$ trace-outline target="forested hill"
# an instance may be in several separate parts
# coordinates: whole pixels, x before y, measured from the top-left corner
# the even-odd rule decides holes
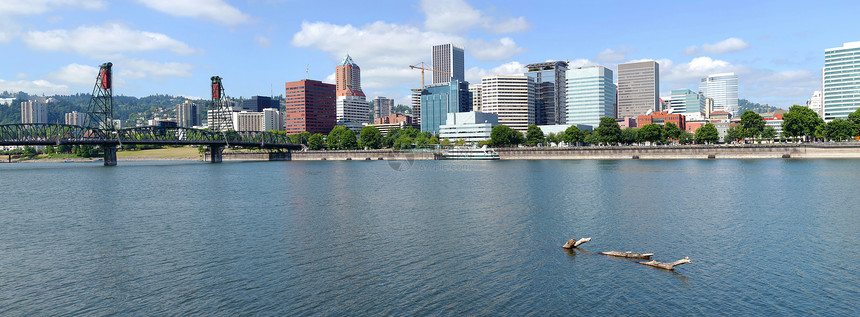
[[[745,99],[738,99],[738,113],[741,114],[748,110],[750,110],[760,114],[772,112],[781,109],[776,107],[751,102]]]

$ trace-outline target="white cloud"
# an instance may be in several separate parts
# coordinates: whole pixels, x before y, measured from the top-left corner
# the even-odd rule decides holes
[[[468,41],[470,54],[478,60],[490,61],[495,60],[503,60],[517,54],[525,51],[525,49],[517,46],[513,39],[507,37],[506,37],[489,42],[479,39]]]
[[[508,62],[488,70],[477,67],[472,67],[465,71],[465,80],[473,84],[481,83],[481,78],[486,76],[503,75],[513,75],[511,74],[522,75],[526,71],[525,64],[515,61],[511,62]]]
[[[271,41],[267,38],[261,35],[257,35],[255,38],[256,43],[261,47],[266,48],[270,46],[271,46]]]
[[[105,6],[105,2],[101,0],[4,0],[0,2],[0,16],[19,15],[28,15],[39,14],[58,9],[61,7],[67,7],[83,9],[100,9]]]
[[[477,27],[481,27],[487,31],[498,34],[513,33],[517,33],[525,31],[530,28],[530,24],[526,21],[524,17],[512,18],[498,22],[496,18],[487,16],[481,11],[474,8],[463,0],[422,0],[420,6],[421,11],[425,13],[426,19],[424,25],[427,30],[433,31],[453,33],[462,33]]]
[[[622,62],[627,60],[626,54],[631,53],[636,51],[631,48],[627,48],[626,46],[622,46],[615,50],[608,48],[600,52],[595,59],[595,61],[609,63],[617,63]]]
[[[86,56],[99,57],[114,56],[118,53],[123,52],[166,50],[179,54],[189,54],[195,51],[186,44],[171,38],[164,34],[133,30],[120,23],[106,23],[99,26],[84,26],[71,30],[30,31],[22,37],[29,48],[36,50],[59,51],[67,52],[73,51]]]
[[[25,73],[19,73],[15,75],[15,78],[20,79],[24,79],[28,77],[29,77],[29,75]]]
[[[141,60],[126,60],[115,64],[114,70],[119,70],[118,77],[132,79],[163,79],[166,77],[182,77],[187,78],[192,77],[192,72],[193,66],[190,64],[171,62],[165,63]]]
[[[741,74],[750,72],[746,67],[735,65],[723,60],[716,60],[706,56],[695,58],[689,62],[675,65],[671,60],[665,59],[657,60],[660,69],[661,79],[670,82],[696,82],[700,79],[714,73],[733,72]]]
[[[40,95],[43,94],[47,95],[62,94],[69,94],[70,92],[69,87],[65,85],[52,83],[45,80],[23,81],[25,80],[17,81],[7,81],[0,78],[0,91],[18,92],[21,91],[31,94],[36,94]]]
[[[94,83],[99,69],[96,67],[74,63],[69,65],[65,66],[54,72],[47,74],[48,78],[62,82],[81,86]]]
[[[728,38],[728,39],[712,44],[703,44],[701,49],[700,47],[694,45],[686,48],[684,52],[686,55],[709,54],[717,54],[733,52],[744,50],[751,46],[740,38]]]
[[[138,0],[138,2],[152,9],[171,15],[181,17],[200,18],[227,25],[234,25],[251,22],[250,16],[244,13],[222,0]]]

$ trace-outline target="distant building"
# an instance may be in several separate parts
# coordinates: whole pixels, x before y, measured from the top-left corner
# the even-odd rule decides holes
[[[262,110],[263,116],[263,123],[261,131],[284,131],[284,117],[278,109],[271,108],[267,108]]]
[[[507,75],[503,76],[488,76],[482,78],[482,112],[499,114],[499,124],[507,126],[522,133],[526,133],[528,125],[535,124],[534,80],[530,77],[517,75]]]
[[[783,121],[784,122],[782,114],[777,114],[771,117],[763,118],[765,121],[765,126],[767,127],[771,127],[775,130],[776,134],[777,137],[781,137],[783,132],[782,125]]]
[[[43,98],[36,98],[36,99],[25,101],[21,103],[21,123],[48,123],[47,114],[47,101]]]
[[[706,96],[705,101],[705,113],[704,115],[706,119],[709,119],[710,118],[710,114],[714,111],[714,99],[712,98],[707,98]]]
[[[397,114],[392,114],[385,117],[374,118],[374,124],[394,124],[405,123],[409,125],[414,124],[412,116]]]
[[[285,83],[285,98],[284,129],[287,135],[300,133],[306,131],[312,134],[328,134],[336,124],[336,85],[308,79]]]
[[[713,74],[701,79],[699,86],[699,90],[705,97],[714,99],[714,111],[725,111],[731,113],[735,118],[738,114],[738,76],[734,73],[723,73],[719,74]]]
[[[621,129],[631,128],[635,128],[637,127],[636,118],[627,117],[625,118],[616,119]]]
[[[431,72],[433,77],[432,84],[448,83],[453,80],[456,80],[461,83],[465,83],[464,70],[464,48],[450,44],[442,44],[432,46],[432,69],[448,72],[449,74],[438,72]]]
[[[637,62],[618,64],[618,93],[617,98],[618,106],[618,111],[615,117],[634,117],[648,113],[650,111],[660,111],[659,96],[660,87],[659,84],[659,64],[654,61],[644,61],[642,62]]]
[[[684,115],[678,114],[671,114],[666,111],[658,111],[660,112],[655,112],[649,115],[643,115],[637,116],[637,127],[641,128],[645,125],[650,124],[656,124],[662,126],[664,126],[666,122],[671,122],[678,126],[682,131],[686,129],[686,119]]]
[[[394,99],[391,99],[384,97],[379,96],[373,100],[374,108],[374,118],[379,118],[386,117],[392,114],[394,106]]]
[[[356,124],[366,123],[370,123],[370,108],[360,84],[360,68],[353,60],[347,54],[342,63],[336,69],[337,85],[336,98],[336,117],[339,126],[349,122]]]
[[[708,121],[700,120],[696,120],[698,121],[686,121],[686,127],[685,131],[693,133],[699,128],[704,125],[708,123]]]
[[[482,95],[482,88],[481,84],[470,84],[469,87],[469,94],[471,98],[472,102],[472,107],[473,111],[478,111],[478,112],[482,111],[481,101]]]
[[[390,118],[396,116],[400,116],[395,119],[391,120],[381,120],[381,122],[387,122],[385,123],[374,123],[372,126],[377,128],[383,136],[387,136],[390,130],[395,128],[400,129],[404,129],[410,127],[416,130],[420,130],[420,126],[412,121],[412,118],[409,116],[405,116],[397,114],[394,114],[385,118]]]
[[[706,109],[705,99],[703,95],[688,89],[671,90],[671,98],[669,108],[673,113],[678,113],[686,115],[695,114],[699,115],[700,117],[704,117]]]
[[[237,131],[253,131],[264,132],[273,130],[278,131],[281,129],[281,119],[280,112],[276,109],[268,108],[261,112],[252,112],[244,111],[232,113],[234,122],[233,123],[234,129]]]
[[[468,83],[453,80],[449,83],[434,84],[426,87],[421,96],[421,120],[420,124],[422,132],[430,132],[434,134],[439,134],[439,126],[446,124],[447,113],[466,112],[471,111],[471,100],[469,96]]]
[[[711,112],[710,117],[709,115],[710,120],[713,120],[728,121],[733,117],[731,113],[725,111],[720,110]]]
[[[806,103],[806,107],[807,107],[814,111],[819,117],[823,119],[824,109],[823,104],[822,95],[821,91],[816,90],[811,97]]]
[[[10,106],[12,103],[16,98],[0,98],[0,105]]]
[[[71,113],[66,113],[65,116],[65,121],[64,119],[65,124],[70,125],[83,126],[85,123],[86,115],[88,114],[84,113],[80,113],[76,111],[72,111]]]
[[[414,123],[421,125],[421,95],[423,91],[423,88],[412,88],[411,91],[411,111],[413,118]]]
[[[243,108],[251,112],[261,112],[265,109],[270,108],[276,109],[280,109],[279,101],[265,96],[254,96],[249,99],[243,100]]]
[[[200,117],[198,105],[190,100],[186,100],[184,103],[176,105],[176,109],[177,125],[180,127],[184,127],[189,128],[200,124]]]
[[[533,78],[535,89],[535,122],[539,125],[552,125],[565,123],[567,118],[566,102],[567,80],[566,74],[568,69],[568,63],[564,61],[550,61],[552,62],[536,63],[526,65],[527,71],[524,75]],[[610,83],[612,79],[610,74]]]
[[[601,66],[580,67],[567,71],[567,90],[566,94],[567,124],[582,124],[597,127],[600,122],[600,118],[605,117],[615,118],[616,87],[613,81],[613,71]]]
[[[481,141],[486,141],[490,139],[490,135],[493,127],[498,125],[498,114],[471,111],[471,112],[447,113],[446,124],[440,126],[440,131],[439,135],[440,139],[448,139],[451,141],[463,140],[469,144],[475,144]]]

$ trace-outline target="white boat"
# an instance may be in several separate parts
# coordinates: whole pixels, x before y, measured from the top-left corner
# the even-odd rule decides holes
[[[484,145],[480,148],[472,147],[457,147],[443,152],[443,158],[451,160],[499,160],[500,158],[498,153]]]

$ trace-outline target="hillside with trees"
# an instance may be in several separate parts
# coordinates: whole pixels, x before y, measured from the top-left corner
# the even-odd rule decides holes
[[[751,102],[745,99],[738,99],[738,114],[743,113],[748,110],[760,114],[769,113],[781,109],[779,108],[767,105],[763,105],[758,103]]]

